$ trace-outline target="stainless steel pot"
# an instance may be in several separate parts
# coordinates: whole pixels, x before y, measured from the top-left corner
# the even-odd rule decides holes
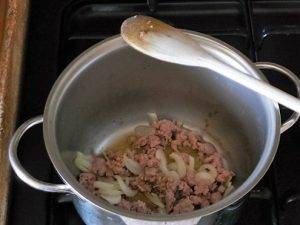
[[[71,194],[74,204],[86,224],[133,224],[140,220],[147,224],[187,224],[206,223],[213,216],[207,216],[234,203],[252,189],[266,172],[275,155],[281,133],[291,127],[299,119],[299,114],[295,113],[281,126],[281,122],[278,104],[267,99],[225,78],[205,69],[172,64],[159,61],[141,54],[125,44],[121,37],[117,36],[93,46],[78,57],[64,70],[54,85],[48,98],[43,116],[39,116],[31,119],[18,128],[11,140],[9,151],[10,162],[18,177],[32,187],[43,191],[65,193]],[[90,193],[79,184],[76,179],[78,172],[73,164],[75,151],[83,151],[87,153],[99,153],[112,141],[127,130],[138,124],[146,121],[147,112],[155,112],[162,117],[177,119],[195,129],[208,135],[222,151],[231,169],[237,173],[234,181],[235,191],[220,201],[208,207],[193,212],[180,215],[144,215],[127,212],[109,204]],[[50,184],[37,180],[24,170],[17,157],[17,146],[22,135],[30,128],[43,122],[43,131],[47,152],[55,168],[65,184]],[[232,66],[259,79],[266,80],[259,69],[269,69],[277,71],[286,76],[295,83],[299,97],[300,83],[296,75],[284,67],[271,63],[253,63],[232,47],[214,38],[202,34],[186,31],[196,40],[202,40],[205,44],[205,48]]]

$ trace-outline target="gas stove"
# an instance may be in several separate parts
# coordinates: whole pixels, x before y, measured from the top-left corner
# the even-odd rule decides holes
[[[163,20],[179,28],[193,30],[214,36],[235,47],[254,61],[269,61],[281,64],[300,75],[300,5],[300,1],[252,1],[248,0],[232,1],[207,0],[197,1],[181,1],[145,0],[136,1],[124,0],[107,1],[87,0],[41,0],[31,1],[29,22],[21,98],[19,110],[19,124],[33,116],[42,114],[47,96],[54,82],[61,72],[75,57],[94,44],[111,36],[118,35],[121,23],[125,18],[137,14],[147,14]],[[256,224],[263,225],[293,225],[300,224],[300,164],[300,150],[300,124],[299,122],[283,134],[277,154],[271,167],[266,175],[253,191],[242,200],[219,213],[214,224],[219,225],[225,224],[248,225]],[[8,225],[84,225],[67,196],[44,193],[32,189],[13,176],[11,189]],[[61,182],[48,159],[42,139],[42,127],[33,129],[21,143],[19,154],[21,160],[27,170],[38,178],[56,183]],[[295,89],[292,84],[277,74],[264,71],[271,83],[290,93],[295,94]],[[281,111],[283,120],[290,116],[290,111],[282,106]]]

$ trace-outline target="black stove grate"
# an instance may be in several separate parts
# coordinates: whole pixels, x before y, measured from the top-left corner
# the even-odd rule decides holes
[[[193,1],[181,1],[145,0],[136,1],[124,0],[107,1],[87,0],[73,1],[69,0],[31,1],[25,67],[23,81],[19,121],[20,123],[35,115],[42,114],[45,102],[51,87],[63,68],[78,55],[94,44],[106,38],[119,33],[120,24],[126,17],[139,13],[151,15],[159,18],[180,28],[194,30],[212,35],[235,47],[254,61],[269,61],[279,63],[289,68],[297,74],[300,74],[300,65],[298,61],[300,57],[300,1],[252,1],[248,0],[232,1],[211,0]],[[259,224],[264,225],[293,225],[300,224],[300,204],[299,199],[300,187],[299,166],[300,154],[298,150],[300,133],[299,123],[282,135],[277,155],[270,169],[264,178],[242,203],[243,207],[231,206],[215,224],[226,224],[237,220],[237,225]],[[12,183],[10,212],[8,225],[83,225],[73,206],[66,197],[44,193],[31,189],[14,177]],[[54,182],[60,182],[46,155],[40,128],[34,128],[30,134],[26,134],[20,148],[20,157],[27,169],[38,178]],[[291,84],[277,74],[266,71],[266,75],[271,82],[284,90],[294,93],[295,89]],[[287,109],[282,108],[283,119],[287,117],[290,113]]]

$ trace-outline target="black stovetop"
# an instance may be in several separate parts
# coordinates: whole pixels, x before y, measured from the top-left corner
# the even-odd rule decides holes
[[[152,15],[164,20],[181,28],[194,30],[212,35],[234,46],[254,61],[268,61],[280,63],[300,75],[300,1],[249,1],[245,0],[235,1],[204,0],[200,1],[179,1],[145,0],[135,1],[113,0],[109,1],[85,0],[76,1],[66,0],[31,0],[30,13],[21,97],[19,112],[19,124],[33,116],[42,114],[46,99],[51,87],[59,74],[68,63],[83,51],[92,45],[106,38],[119,33],[120,24],[124,18],[138,13]],[[300,162],[300,122],[282,135],[277,155],[270,169],[264,178],[244,201],[240,209],[226,214],[227,219],[236,220],[238,225],[296,225],[300,224]],[[72,205],[61,196],[56,194],[49,194],[34,190],[20,181],[13,175],[11,191],[8,225],[79,225],[83,224]],[[60,182],[46,154],[42,139],[42,133],[41,128],[34,128],[30,133],[26,134],[21,143],[19,156],[27,170],[38,178],[53,182]],[[273,84],[291,93],[295,92],[294,87],[284,79],[280,78],[278,74],[265,72]],[[282,108],[283,119],[287,117],[290,113],[287,109]],[[227,224],[225,219],[217,224]]]

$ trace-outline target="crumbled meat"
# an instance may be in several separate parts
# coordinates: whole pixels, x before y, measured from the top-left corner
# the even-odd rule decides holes
[[[197,146],[198,146],[198,150],[199,150],[205,154],[207,155],[211,155],[216,152],[216,149],[213,144],[212,144],[208,142],[204,143],[198,143]]]
[[[218,186],[218,184],[217,183],[213,183],[210,187],[210,190],[213,191],[217,190]]]
[[[169,178],[166,183],[166,189],[169,190],[170,190],[174,192],[176,191],[180,182],[179,180],[174,180]]]
[[[152,167],[145,167],[145,180],[150,182],[154,182],[157,178],[158,170],[158,168]]]
[[[223,194],[225,192],[226,188],[222,185],[220,185],[217,190],[219,190],[217,191]]]
[[[79,182],[86,188],[91,191],[93,191],[94,188],[93,185],[96,180],[96,176],[92,173],[81,173],[79,176]]]
[[[162,120],[157,123],[157,129],[158,127],[157,133],[163,137],[167,140],[170,140],[172,136],[172,132],[176,130],[176,126],[172,121],[166,120]]]
[[[178,142],[179,140],[179,143],[182,143],[187,140],[187,136],[184,130],[181,131],[176,133],[175,137]]]
[[[130,185],[134,188],[137,189],[142,192],[150,192],[151,190],[151,189],[150,185],[145,182],[147,181],[144,181],[142,177],[138,176],[140,177],[136,177],[134,178],[130,181]]]
[[[151,210],[146,206],[145,202],[144,202],[140,200],[136,201],[132,203],[131,211],[135,211],[140,213],[149,214],[151,213]]]
[[[158,167],[159,161],[154,155],[150,155],[141,153],[142,154],[139,154],[135,155],[135,160],[143,167]]]
[[[171,143],[171,148],[175,151],[177,152],[178,150],[178,145],[180,145],[180,142],[177,140],[172,140]]]
[[[223,166],[222,160],[219,153],[216,152],[214,153],[210,156],[204,159],[205,164],[206,163],[209,163],[213,165],[217,168],[222,168]]]
[[[201,195],[199,194],[207,195],[205,194],[209,193],[209,184],[205,182],[197,182],[195,186],[194,187],[194,194],[196,195]]]
[[[148,141],[150,148],[154,148],[159,145],[160,145],[161,142],[159,137],[155,135],[150,135],[148,139]]]
[[[220,192],[215,192],[213,193],[212,193],[210,197],[210,201],[212,204],[217,202],[222,199],[222,196]]]
[[[187,182],[183,181],[180,181],[179,185],[178,186],[178,190],[182,191],[182,195],[185,196],[189,196],[193,191],[190,186],[189,186]]]
[[[130,188],[139,192],[136,196],[132,197],[121,193],[121,202],[117,205],[125,210],[135,212],[147,214],[160,211],[157,206],[151,204],[151,209],[147,207],[148,201],[144,202],[141,197],[147,193],[152,193],[157,195],[165,206],[166,213],[173,213],[175,214],[188,212],[213,204],[222,199],[229,181],[234,177],[234,173],[224,168],[222,157],[213,144],[205,141],[202,137],[194,132],[184,128],[182,124],[168,120],[161,120],[150,125],[155,133],[143,136],[139,134],[130,135],[126,140],[129,146],[123,149],[116,149],[119,151],[108,151],[104,156],[93,156],[89,172],[82,172],[79,176],[79,182],[86,188],[101,198],[101,189],[94,189],[94,182],[98,180],[105,182],[116,182],[115,174],[120,176]],[[171,160],[169,155],[174,152],[180,155],[186,165],[186,173],[184,177],[179,178],[178,173],[179,168],[167,171],[163,167],[162,162],[156,158],[158,150],[162,151],[165,155],[168,164],[175,161]],[[210,164],[215,168],[214,179],[209,179],[211,174],[205,174],[205,171],[198,169],[202,164]],[[124,155],[126,154],[128,158],[132,159],[131,164],[124,163]],[[193,156],[195,163],[194,168],[190,168],[190,156]]]
[[[112,170],[115,175],[118,175],[129,176],[130,173],[129,172],[124,166],[123,159],[123,155],[119,154],[111,154],[113,153],[106,155],[108,156],[108,160],[106,162],[106,167],[111,170]]]
[[[202,198],[198,196],[192,195],[191,194],[190,199],[193,203],[193,204],[197,206],[197,205],[201,205],[202,201],[203,203],[203,198]]]
[[[216,179],[219,182],[224,183],[231,180],[234,174],[230,171],[224,169],[220,169],[219,172],[219,173]]]
[[[104,159],[100,157],[93,157],[92,165],[91,170],[91,172],[98,175],[99,176],[104,176],[106,172],[106,170],[105,159]]]
[[[167,183],[169,180],[170,179],[161,173],[158,173],[156,177],[156,181],[153,185],[154,188],[156,188],[161,191],[165,191],[167,188]]]
[[[207,206],[209,205],[209,201],[205,198],[198,196],[192,195],[191,194],[190,199],[193,203],[195,206],[201,205],[199,206],[203,207]]]
[[[186,197],[186,198],[179,200],[179,202],[175,205],[173,209],[173,213],[177,213],[175,214],[181,213],[190,212],[194,210],[194,206],[192,201],[191,201],[189,197]]]
[[[120,207],[128,211],[132,210],[131,209],[131,205],[132,206],[131,202],[128,201],[123,198],[122,198],[120,203],[119,204]]]
[[[189,164],[189,154],[183,152],[181,153],[180,154],[182,158],[186,164]]]
[[[186,173],[185,180],[190,186],[194,186],[196,183],[195,178],[195,174],[193,170],[188,169]]]
[[[165,198],[166,204],[166,209],[167,213],[171,212],[173,208],[175,201],[176,201],[174,193],[172,190],[168,190],[167,189]]]
[[[199,151],[197,153],[197,160],[200,160],[198,161],[203,162],[205,158],[205,156],[203,152]]]
[[[145,137],[140,137],[140,139],[139,137],[135,143],[135,146],[138,148],[142,147],[146,145],[147,145],[147,138]]]
[[[132,202],[130,202],[122,198],[120,203],[119,204],[120,207],[128,211],[132,211],[146,214],[150,214],[151,213],[151,209],[150,209],[146,206],[145,202],[144,202],[140,200]]]
[[[108,169],[107,167],[105,175],[107,177],[113,177],[114,175],[113,169],[112,171],[109,167]]]
[[[198,138],[197,135],[192,132],[191,131],[188,135],[188,139],[192,148],[194,149],[198,148],[197,147]]]

